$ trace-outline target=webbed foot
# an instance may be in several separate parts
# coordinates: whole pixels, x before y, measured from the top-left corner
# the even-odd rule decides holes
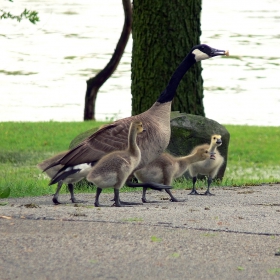
[[[204,194],[200,194],[202,195],[215,196],[215,194],[209,192],[211,191],[207,190]]]
[[[200,195],[197,191],[193,189],[188,195]]]
[[[89,201],[78,200],[75,198],[73,199],[69,199],[73,202],[71,203],[85,203]]]

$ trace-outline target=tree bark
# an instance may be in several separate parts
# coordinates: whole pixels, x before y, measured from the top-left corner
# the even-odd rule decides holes
[[[133,5],[133,19],[132,34],[133,38],[132,61],[132,115],[138,114],[148,109],[157,99],[159,95],[165,88],[171,76],[177,67],[193,46],[199,44],[201,32],[200,26],[201,0],[178,0],[174,1],[162,0],[134,0]],[[201,76],[202,68],[200,63],[195,63],[181,81],[172,105],[172,110],[205,116],[204,115],[203,96],[203,81]]]
[[[113,55],[111,59],[104,69],[99,72],[96,76],[87,80],[87,86],[85,98],[84,120],[95,120],[95,107],[97,95],[99,89],[106,81],[110,77],[117,67],[120,61],[123,54],[129,38],[131,32],[132,20],[132,11],[131,4],[130,0],[122,0],[125,17],[123,28],[121,35]]]

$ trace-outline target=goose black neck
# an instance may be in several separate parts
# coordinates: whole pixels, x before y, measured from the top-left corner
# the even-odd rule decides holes
[[[157,102],[162,103],[172,101],[176,93],[177,88],[180,82],[185,74],[194,63],[195,65],[196,60],[194,59],[194,55],[191,53],[189,53],[174,72],[167,86],[160,95],[157,101]]]

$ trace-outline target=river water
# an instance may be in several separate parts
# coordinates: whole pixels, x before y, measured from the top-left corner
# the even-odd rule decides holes
[[[76,0],[62,1],[17,0],[13,3],[5,0],[0,0],[2,8],[16,14],[22,12],[24,8],[38,10],[41,22],[34,25],[25,20],[20,23],[10,20],[0,20],[0,44],[1,48],[0,79],[0,121],[82,121],[83,117],[84,99],[87,79],[93,76],[107,64],[116,45],[123,25],[123,13],[121,1],[111,0],[94,1],[86,0],[80,1]],[[280,55],[279,49],[280,43],[280,1],[262,0],[253,2],[247,1],[212,0],[203,2],[201,42],[220,49],[230,49],[230,58],[217,57],[202,62],[204,85],[204,103],[206,116],[223,124],[240,124],[274,126],[280,126],[280,79],[279,75]],[[101,120],[117,119],[131,114],[130,70],[132,39],[130,39],[120,64],[113,75],[99,91],[96,108],[96,119]]]

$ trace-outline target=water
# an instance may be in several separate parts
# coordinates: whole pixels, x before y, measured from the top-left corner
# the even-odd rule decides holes
[[[26,20],[20,23],[10,20],[0,20],[0,44],[1,48],[0,79],[0,121],[46,121],[50,120],[69,121],[82,121],[86,86],[86,81],[107,64],[116,45],[123,25],[123,13],[121,1],[107,0],[93,2],[89,0],[80,1],[74,0],[65,2],[29,0],[19,0],[13,3],[1,0],[1,7],[16,14],[22,12],[24,8],[34,9],[39,12],[40,22],[34,26]],[[230,58],[224,59],[219,57],[203,61],[204,103],[206,116],[223,124],[241,124],[279,126],[280,118],[280,98],[277,92],[280,87],[279,71],[280,57],[279,49],[280,36],[276,30],[280,30],[279,2],[269,0],[255,1],[253,6],[249,1],[212,0],[203,2],[201,41],[217,48],[230,50]],[[132,39],[130,39],[118,68],[112,76],[99,91],[96,107],[96,119],[101,120],[128,117],[131,113],[130,70]]]

